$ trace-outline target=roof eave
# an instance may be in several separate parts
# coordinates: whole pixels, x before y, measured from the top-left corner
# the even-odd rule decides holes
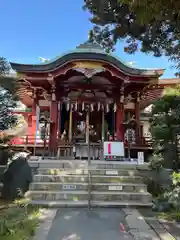
[[[180,78],[173,78],[171,79],[159,79],[158,84],[162,86],[166,86],[180,84]]]
[[[26,73],[35,72],[33,73],[49,72],[59,67],[60,67],[69,62],[86,60],[87,61],[101,61],[105,63],[108,63],[122,70],[126,73],[130,75],[140,76],[138,75],[146,76],[150,76],[157,77],[161,76],[164,72],[164,69],[151,69],[153,70],[147,69],[137,69],[126,65],[114,56],[105,54],[103,53],[85,52],[72,52],[56,59],[52,62],[49,62],[45,64],[21,64],[10,62],[12,69],[20,73]]]

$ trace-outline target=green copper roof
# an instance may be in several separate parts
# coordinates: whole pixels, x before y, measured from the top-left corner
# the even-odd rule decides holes
[[[89,49],[89,51],[94,50],[98,51],[99,53],[99,51],[105,53],[104,49],[98,44],[96,44],[92,43],[88,41],[84,43],[77,46],[76,49]]]
[[[46,64],[51,63],[64,56],[72,53],[90,52],[95,53],[100,53],[107,54],[102,47],[98,44],[94,44],[90,43],[88,41],[84,43],[77,46],[74,50],[70,51],[67,52],[57,56],[56,57],[51,59],[46,62],[42,62],[39,64],[43,65]]]
[[[125,65],[126,65],[131,68],[133,68],[132,65],[131,65],[124,61],[119,57],[116,55],[111,53],[107,53],[99,44],[93,44],[87,41],[87,42],[84,43],[77,46],[74,50],[70,51],[67,52],[57,56],[56,57],[51,59],[46,62],[42,62],[40,63],[41,65],[54,62],[55,61],[59,58],[60,58],[68,54],[73,53],[87,52],[96,53],[98,54],[99,53],[108,55],[113,57],[117,59]]]
[[[99,45],[97,44],[93,44],[89,42],[84,43],[78,46],[73,50],[61,55],[46,62],[38,64],[26,64],[10,63],[13,69],[17,71],[18,72],[46,72],[58,67],[59,65],[59,67],[67,62],[71,61],[82,60],[87,60],[91,61],[96,60],[103,61],[113,65],[127,73],[135,75],[162,75],[162,69],[152,70],[146,69],[142,69],[134,68],[129,64],[123,61],[118,57],[111,53],[106,53],[104,49]]]

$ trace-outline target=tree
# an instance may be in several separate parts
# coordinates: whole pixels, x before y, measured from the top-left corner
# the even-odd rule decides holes
[[[16,87],[16,82],[15,78],[8,77],[8,75],[10,72],[10,66],[6,59],[2,57],[0,57],[0,103],[0,131],[7,129],[11,127],[16,123],[17,119],[15,115],[13,115],[12,111],[17,105],[17,97],[15,94]],[[7,89],[11,90],[11,94],[8,90]]]
[[[7,60],[5,58],[1,57],[0,58],[0,86],[5,89],[9,91],[12,95],[15,95],[17,91],[18,85],[15,77],[14,77],[10,74],[11,72],[11,67]]]
[[[12,112],[12,111],[17,105],[17,97],[12,95],[6,90],[2,89],[0,92],[0,131],[5,130],[12,127],[16,122],[16,117]]]
[[[0,165],[6,165],[8,161],[8,159],[11,153],[10,147],[7,144],[9,140],[8,136],[5,136],[2,131],[12,127],[16,124],[17,120],[17,116],[13,115],[12,111],[16,106],[17,100],[16,93],[17,87],[16,80],[14,77],[10,77],[9,75],[11,69],[9,64],[4,57],[0,57],[0,134]]]
[[[180,5],[179,1],[158,0],[160,1],[152,0],[84,0],[84,9],[88,9],[92,16],[91,21],[94,25],[93,29],[90,32],[90,40],[93,42],[100,43],[107,51],[114,50],[114,47],[118,40],[123,39],[127,45],[124,49],[126,52],[131,54],[139,50],[146,53],[153,53],[154,56],[158,57],[163,55],[168,56],[170,60],[174,60],[177,71],[180,69],[180,15],[179,13]]]
[[[169,88],[165,89],[164,96],[160,99],[155,101],[152,110],[152,117],[150,121],[150,131],[152,135],[154,155],[155,155],[157,161],[162,160],[161,165],[166,167],[171,168],[177,172],[180,167],[179,147],[180,135],[180,86],[173,88]],[[151,163],[154,164],[154,158]]]
[[[5,76],[9,74],[10,70],[10,66],[6,59],[2,57],[0,57],[0,75],[4,75]]]

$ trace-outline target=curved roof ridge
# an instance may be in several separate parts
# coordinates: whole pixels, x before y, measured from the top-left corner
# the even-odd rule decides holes
[[[163,73],[164,69],[162,69],[162,68],[149,70],[144,68],[138,68],[131,65],[124,61],[119,57],[116,55],[112,53],[107,53],[101,48],[97,47],[93,48],[93,45],[89,44],[81,44],[80,46],[75,49],[62,54],[55,57],[47,61],[36,64],[20,64],[11,62],[10,64],[14,70],[22,72],[28,72],[28,71],[32,72],[39,71],[48,71],[52,69],[62,65],[69,61],[79,61],[83,59],[89,61],[103,61],[111,64],[118,68],[122,69],[124,72],[129,73],[133,75],[137,75],[141,74],[146,76],[150,74],[156,76],[156,75],[161,76]]]
[[[65,52],[57,56],[50,59],[46,62],[42,62],[38,64],[41,65],[46,65],[50,63],[52,63],[61,58],[64,56],[68,55],[69,54],[75,53],[78,52],[76,53],[85,52],[99,53],[107,55],[109,54],[105,54],[107,53],[103,52],[100,50],[99,51],[96,49],[80,48],[76,48],[76,49]]]
[[[76,48],[76,49],[65,52],[57,56],[52,58],[45,62],[41,62],[37,64],[40,65],[47,65],[54,62],[59,59],[69,54],[76,53],[82,53],[80,52],[89,53],[95,53],[99,54],[97,53],[103,54],[107,56],[111,56],[111,57],[115,58],[123,64],[127,66],[128,68],[140,70],[157,70],[161,69],[164,70],[164,68],[146,68],[134,67],[126,61],[122,60],[122,58],[121,58],[117,55],[113,53],[106,53],[103,49],[103,52],[101,49],[85,48]]]

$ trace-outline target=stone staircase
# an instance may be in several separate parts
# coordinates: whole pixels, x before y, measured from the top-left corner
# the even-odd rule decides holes
[[[67,206],[71,207],[76,206],[89,206],[93,207],[108,206],[151,206],[151,196],[147,191],[147,186],[143,183],[143,179],[140,174],[135,165],[127,164],[110,163],[110,164],[103,161],[93,161],[89,168],[86,161],[65,161],[41,160],[37,172],[34,176],[33,181],[28,192],[26,194],[27,199],[34,204],[46,205],[53,207]]]

